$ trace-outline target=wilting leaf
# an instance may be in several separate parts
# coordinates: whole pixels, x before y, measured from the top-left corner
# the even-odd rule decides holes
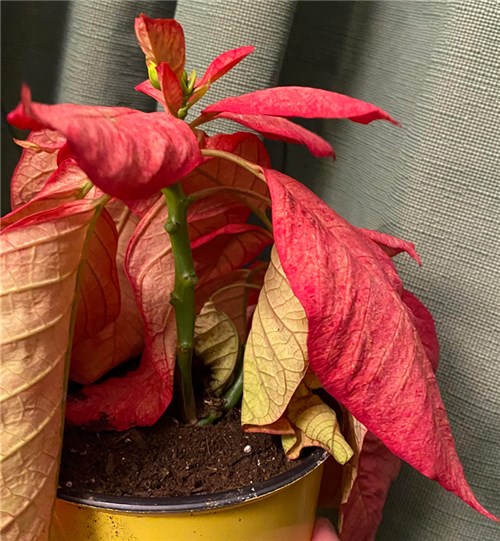
[[[22,102],[8,116],[9,123],[22,128],[28,122],[34,120],[38,126],[56,130],[67,138],[71,155],[96,186],[109,194],[122,200],[147,198],[157,193],[160,189],[173,183],[193,170],[202,160],[196,137],[186,123],[164,112],[146,113],[122,107],[102,107],[67,104],[49,105],[32,102],[29,90],[25,85],[22,91]]]
[[[355,453],[353,457],[344,468],[342,482],[342,503],[339,515],[339,527],[342,532],[341,538],[347,541],[373,540],[381,518],[382,512],[390,485],[399,472],[400,459],[394,455],[372,434],[351,414],[346,411],[345,416],[348,425],[347,438]],[[432,316],[418,299],[405,290],[401,297],[413,314],[416,328],[434,371],[437,369],[439,346]],[[389,242],[394,246],[396,238]]]
[[[176,333],[172,306],[168,303],[174,282],[173,263],[169,239],[162,226],[166,219],[165,205],[160,201],[142,219],[130,242],[126,260],[127,273],[134,289],[143,320],[145,332],[145,349],[138,370],[128,373],[124,378],[114,378],[102,383],[86,387],[79,395],[67,401],[67,418],[74,424],[105,427],[117,430],[123,430],[137,425],[148,426],[156,422],[170,402],[172,394]],[[226,207],[214,205],[208,198],[194,204],[188,217],[194,257],[200,288],[208,281],[242,267],[254,259],[270,241],[267,232],[259,234],[256,227],[246,224],[230,224],[220,227],[221,223],[227,223],[226,209],[229,214],[234,207],[234,201]],[[244,245],[237,242],[237,238],[248,238]],[[224,263],[214,267],[213,261],[220,261]],[[202,304],[207,299],[199,299]]]
[[[205,85],[209,85],[221,77],[255,50],[255,47],[251,46],[243,46],[223,53],[213,60],[208,67],[201,80],[197,83],[196,87],[201,87]]]
[[[284,118],[272,116],[258,115],[246,115],[227,112],[223,112],[218,114],[215,118],[221,118],[234,121],[260,133],[270,139],[280,140],[285,142],[305,145],[312,154],[317,157],[325,157],[334,156],[334,151],[330,144],[323,138],[301,126]]]
[[[86,260],[81,279],[81,291],[77,311],[74,335],[74,344],[94,336],[117,318],[120,310],[120,293],[116,265],[117,233],[115,225],[107,211],[103,210],[94,227],[93,234],[88,243]]]
[[[226,314],[218,310],[212,301],[208,301],[197,316],[195,326],[195,352],[211,372],[210,388],[214,393],[219,394],[231,378],[239,356],[239,338],[236,328]]]
[[[167,63],[179,80],[183,73],[185,61],[185,41],[182,27],[178,22],[173,19],[152,19],[142,14],[135,19],[135,31],[139,44],[145,55],[147,62],[152,62],[157,65],[163,62]]]
[[[477,501],[465,479],[462,467],[456,452],[448,421],[426,349],[418,335],[413,314],[402,300],[403,287],[391,260],[370,238],[351,226],[311,192],[298,182],[275,171],[266,171],[266,178],[272,195],[275,242],[283,268],[294,292],[303,306],[309,323],[308,349],[311,366],[328,392],[342,404],[395,454],[487,516],[493,518]]]
[[[382,119],[397,124],[388,114],[372,104],[344,95],[324,90],[305,87],[291,86],[287,87],[278,87],[261,90],[235,97],[229,97],[209,106],[203,110],[203,114],[226,112],[248,115],[267,115],[289,117],[316,118],[348,119],[359,123],[366,124],[372,121]]]
[[[116,265],[121,299],[120,304],[120,312],[116,320],[101,331],[85,340],[73,345],[71,360],[70,379],[80,383],[89,384],[94,382],[114,367],[126,360],[139,355],[144,347],[144,334],[142,321],[131,286],[126,276],[124,265],[125,253],[130,239],[139,220],[119,200],[114,200],[105,205],[115,222],[118,234],[118,243],[116,259]]]
[[[58,460],[60,451],[65,388],[65,365],[67,361],[76,284],[87,235],[96,215],[96,209],[92,201],[80,200],[24,218],[3,229],[0,235],[0,263],[1,267],[0,300],[2,313],[0,383],[2,449],[1,454],[2,500],[1,533],[2,539],[47,540],[47,530],[56,489]]]
[[[11,205],[13,209],[27,202],[39,193],[51,175],[57,168],[57,153],[59,146],[64,144],[65,139],[60,137],[57,132],[50,130],[43,130],[31,132],[27,139],[28,146],[24,148],[20,159],[14,171],[11,182],[10,189]]]
[[[245,432],[254,433],[265,433],[274,435],[287,436],[291,436],[295,437],[295,431],[292,425],[285,415],[273,422],[267,425],[242,425]]]
[[[382,516],[382,511],[390,485],[399,473],[401,461],[386,448],[381,441],[368,431],[364,438],[362,451],[359,459],[357,475],[352,485],[347,501],[341,504],[339,524],[341,541],[373,541]]]
[[[341,503],[347,503],[358,472],[359,459],[362,451],[364,439],[367,432],[366,427],[361,423],[348,411],[344,409],[344,423],[346,435],[346,439],[353,451],[353,456],[343,469],[342,478]]]
[[[298,387],[287,408],[287,416],[292,425],[296,428],[295,436],[283,436],[282,440],[287,456],[292,459],[298,458],[303,447],[318,446],[330,452],[337,462],[344,464],[352,457],[353,451],[342,435],[335,412],[316,395],[311,392],[303,383]]]
[[[293,394],[302,380],[307,368],[307,320],[303,307],[293,293],[283,270],[275,248],[273,248],[270,263],[253,317],[252,326],[249,334],[244,357],[244,388],[242,408],[242,424],[267,425],[277,420],[284,412]]]

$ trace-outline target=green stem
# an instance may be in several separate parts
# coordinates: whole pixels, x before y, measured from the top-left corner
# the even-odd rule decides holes
[[[187,214],[190,201],[185,196],[180,184],[176,183],[169,187],[162,190],[168,209],[168,218],[164,227],[170,238],[174,263],[175,275],[174,286],[170,300],[175,312],[177,330],[176,389],[180,398],[181,415],[186,423],[192,424],[196,422],[196,409],[192,379],[192,361],[194,342],[195,304],[195,286],[197,282],[197,278],[194,267],[188,229]]]
[[[225,413],[229,411],[235,407],[241,399],[243,392],[243,362],[240,362],[237,374],[234,381],[223,396],[223,402],[221,410],[210,412],[208,416],[199,420],[197,424],[201,426],[211,425]]]

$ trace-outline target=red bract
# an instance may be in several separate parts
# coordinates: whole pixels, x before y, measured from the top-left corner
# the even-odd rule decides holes
[[[209,85],[224,75],[235,66],[255,50],[255,47],[251,46],[242,47],[227,51],[221,54],[211,62],[203,76],[196,84],[196,88],[203,87],[201,86]]]
[[[195,168],[202,160],[197,141],[191,129],[182,121],[166,113],[144,113],[127,108],[97,107],[67,104],[57,105],[46,105],[32,102],[28,88],[23,86],[22,101],[15,110],[8,115],[9,122],[20,127],[27,121],[34,120],[37,126],[56,130],[66,137],[68,150],[81,168],[89,177],[93,183],[107,193],[124,200],[136,198],[141,199],[152,196],[162,188],[175,182]]]
[[[305,309],[309,324],[308,347],[310,365],[326,390],[342,404],[393,452],[429,478],[437,480],[443,487],[456,494],[474,508],[490,518],[495,518],[478,503],[467,482],[455,448],[447,417],[426,349],[418,335],[413,314],[402,301],[403,287],[390,259],[370,238],[350,225],[305,187],[287,176],[268,170],[266,175],[273,202],[273,216],[275,240],[281,262],[294,292]]]
[[[178,111],[182,105],[184,97],[182,89],[174,71],[170,67],[167,63],[162,63],[157,67],[157,72],[164,102],[172,114],[176,116]]]
[[[343,501],[340,510],[342,528],[340,537],[342,541],[373,541],[382,517],[382,512],[390,485],[399,472],[401,461],[386,448],[380,440],[369,431],[362,435],[361,450],[356,468],[357,474],[347,496]],[[412,315],[414,323],[435,373],[437,367],[439,352],[439,346],[432,316],[422,303],[411,293],[404,289],[402,298]],[[413,251],[413,245],[387,235],[367,230],[362,231],[379,243],[387,244],[391,246],[408,244]]]
[[[235,97],[229,97],[209,106],[203,110],[203,114],[226,112],[250,115],[268,115],[288,117],[317,118],[348,119],[359,123],[366,124],[376,120],[386,120],[396,125],[399,125],[390,115],[374,105],[345,95],[319,89],[304,87],[289,86],[272,88],[261,90]]]
[[[216,118],[222,118],[234,121],[260,133],[267,138],[293,143],[305,145],[312,154],[317,157],[325,157],[334,156],[334,151],[330,144],[325,140],[316,134],[299,125],[281,117],[257,115],[246,115],[226,112],[217,114]]]
[[[152,19],[142,14],[135,19],[135,31],[139,44],[145,55],[148,64],[151,62],[157,65],[163,62],[167,63],[179,80],[184,71],[185,57],[185,44],[184,33],[181,25],[173,19]]]

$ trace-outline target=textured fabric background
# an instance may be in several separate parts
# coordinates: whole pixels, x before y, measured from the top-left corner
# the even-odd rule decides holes
[[[306,183],[346,218],[361,226],[375,228],[415,241],[424,262],[420,270],[402,256],[399,265],[408,287],[424,300],[435,316],[442,347],[441,365],[438,376],[459,452],[469,480],[480,501],[491,511],[500,515],[500,274],[500,162],[499,111],[500,4],[496,2],[317,2],[180,0],[176,6],[173,2],[128,2],[107,0],[95,2],[2,2],[2,105],[8,110],[16,104],[21,78],[31,83],[35,99],[51,102],[58,100],[151,108],[153,103],[135,93],[132,87],[143,78],[142,55],[133,42],[132,19],[139,12],[168,17],[174,12],[185,28],[188,46],[188,67],[202,71],[213,57],[227,48],[254,43],[259,49],[231,75],[211,90],[212,100],[227,94],[248,91],[276,83],[315,86],[350,94],[378,104],[404,123],[400,130],[382,122],[366,127],[347,122],[313,121],[306,122],[335,145],[338,161],[315,160],[299,147],[273,147],[285,171]],[[379,534],[379,541],[498,540],[500,529],[421,475],[405,467],[390,493]],[[2,178],[5,187],[17,152],[5,135],[6,125],[2,123]]]

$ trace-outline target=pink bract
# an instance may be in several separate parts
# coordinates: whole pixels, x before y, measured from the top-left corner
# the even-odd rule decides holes
[[[9,123],[22,128],[32,123],[38,127],[56,130],[66,137],[68,151],[93,183],[107,193],[124,200],[149,198],[163,188],[177,181],[200,164],[202,160],[197,139],[187,124],[167,113],[145,113],[122,107],[99,107],[67,104],[49,105],[32,102],[29,89],[23,86],[22,101],[8,116]]]

